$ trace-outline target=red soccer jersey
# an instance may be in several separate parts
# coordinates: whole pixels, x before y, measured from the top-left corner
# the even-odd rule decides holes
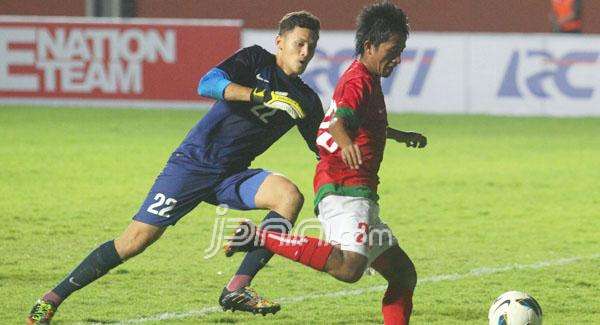
[[[377,201],[377,188],[379,181],[378,172],[383,155],[386,140],[387,114],[379,77],[372,76],[361,62],[355,60],[342,75],[336,87],[330,107],[318,131],[317,143],[321,159],[317,165],[314,181],[315,201],[315,207],[323,197],[329,194],[366,197]],[[341,150],[328,131],[329,125],[334,117],[345,119],[347,128],[354,143],[359,146],[362,157],[362,165],[356,170],[345,165],[342,159]]]

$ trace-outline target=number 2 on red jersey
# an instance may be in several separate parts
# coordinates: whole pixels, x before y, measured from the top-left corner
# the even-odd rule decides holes
[[[322,123],[320,124],[319,129],[319,134],[316,140],[316,144],[331,153],[333,153],[339,148],[338,144],[334,141],[333,136],[327,131],[333,121],[337,110],[337,105],[333,99]]]

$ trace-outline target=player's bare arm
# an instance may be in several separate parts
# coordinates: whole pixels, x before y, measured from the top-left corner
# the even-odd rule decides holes
[[[225,88],[223,96],[225,100],[230,101],[240,101],[249,102],[251,99],[251,95],[253,88],[248,87],[237,84],[232,82]]]
[[[405,143],[407,147],[420,148],[424,148],[427,144],[427,138],[423,135],[419,133],[415,132],[408,132],[395,129],[388,127],[387,130],[387,138],[392,139],[400,143]]]
[[[345,120],[342,118],[335,118],[332,122],[329,128],[329,132],[332,136],[335,142],[339,145],[341,149],[341,153],[344,163],[352,169],[358,169],[362,162],[362,158],[359,146],[353,142],[351,138],[347,129]]]

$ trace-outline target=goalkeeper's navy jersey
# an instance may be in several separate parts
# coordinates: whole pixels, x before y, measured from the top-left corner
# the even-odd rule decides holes
[[[318,154],[315,143],[318,127],[324,115],[319,96],[298,77],[289,77],[275,64],[275,56],[259,46],[255,45],[241,50],[216,67],[227,74],[230,81],[248,87],[287,92],[288,96],[299,102],[307,116],[301,120],[294,120],[285,112],[250,103],[218,100],[204,117],[194,126],[176,152],[185,154],[193,159],[199,167],[230,170],[246,169],[256,156],[261,154],[293,126],[297,125],[301,133],[311,150]]]

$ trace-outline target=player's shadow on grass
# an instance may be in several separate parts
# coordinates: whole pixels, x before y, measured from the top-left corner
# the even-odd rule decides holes
[[[224,317],[217,319],[211,319],[209,323],[224,324],[248,323],[248,319],[237,319],[229,317]],[[97,325],[105,324],[122,324],[122,321],[114,320],[109,320],[103,319],[105,320],[90,318],[82,320],[81,324],[99,324]],[[192,320],[196,320],[200,322],[207,321],[202,317],[197,318],[191,317],[186,319],[189,321]],[[57,325],[64,324],[73,324],[71,323],[57,321],[52,323]]]
[[[104,324],[117,324],[121,323],[117,320],[103,320],[97,319],[90,318],[75,322],[74,321],[58,320],[52,320],[52,325],[65,325],[70,324],[68,325],[79,324],[99,324],[97,325]]]
[[[97,324],[116,324],[121,323],[117,320],[104,320],[89,318],[82,320],[82,323]],[[54,322],[53,323],[54,325]]]
[[[222,318],[212,319],[211,318],[210,323],[219,324],[229,324],[244,323],[248,323],[249,321],[247,318],[239,319],[234,318],[230,317],[220,317]],[[201,321],[203,320],[202,318],[196,318],[196,320]],[[253,315],[247,314],[251,317],[255,315]],[[204,321],[206,321],[206,319],[204,319]]]

